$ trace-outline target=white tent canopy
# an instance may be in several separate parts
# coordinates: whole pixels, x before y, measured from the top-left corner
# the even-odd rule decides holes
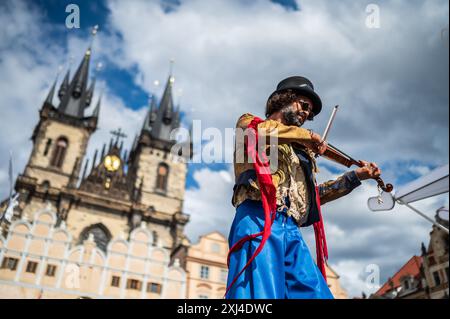
[[[399,200],[404,203],[411,203],[423,199],[449,192],[449,164],[441,167],[434,170],[428,174],[408,184],[397,190],[394,196],[396,200]]]
[[[402,187],[393,195],[385,192],[378,196],[369,198],[368,203],[369,209],[373,211],[385,211],[393,209],[396,203],[404,205],[446,232],[448,235],[449,229],[441,225],[414,207],[410,205],[410,203],[449,192],[449,165],[447,165],[440,167],[410,183]]]

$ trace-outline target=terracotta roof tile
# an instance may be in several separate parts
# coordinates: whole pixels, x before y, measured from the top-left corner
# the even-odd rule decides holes
[[[422,258],[418,256],[413,256],[410,260],[401,267],[391,278],[393,282],[395,289],[401,285],[400,279],[404,276],[409,275],[416,277],[420,275],[420,270],[422,263]],[[391,287],[388,280],[374,295],[380,296],[384,294],[391,289]]]

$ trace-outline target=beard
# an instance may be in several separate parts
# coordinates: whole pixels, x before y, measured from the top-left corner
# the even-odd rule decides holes
[[[289,106],[285,107],[284,107],[281,112],[284,118],[286,124],[290,126],[296,126],[301,127],[304,123],[304,117],[302,118],[299,113],[295,110],[294,109],[292,105]]]

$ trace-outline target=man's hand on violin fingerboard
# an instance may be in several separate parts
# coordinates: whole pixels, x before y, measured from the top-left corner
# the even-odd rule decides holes
[[[359,161],[365,166],[356,169],[356,173],[358,177],[360,180],[375,179],[381,176],[381,169],[378,167],[376,163],[372,162],[362,161],[363,160]]]

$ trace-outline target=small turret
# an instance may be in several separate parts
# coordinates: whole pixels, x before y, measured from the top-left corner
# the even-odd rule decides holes
[[[70,73],[70,69],[68,69],[64,78],[61,84],[58,92],[58,96],[60,100],[65,96],[69,88]]]

